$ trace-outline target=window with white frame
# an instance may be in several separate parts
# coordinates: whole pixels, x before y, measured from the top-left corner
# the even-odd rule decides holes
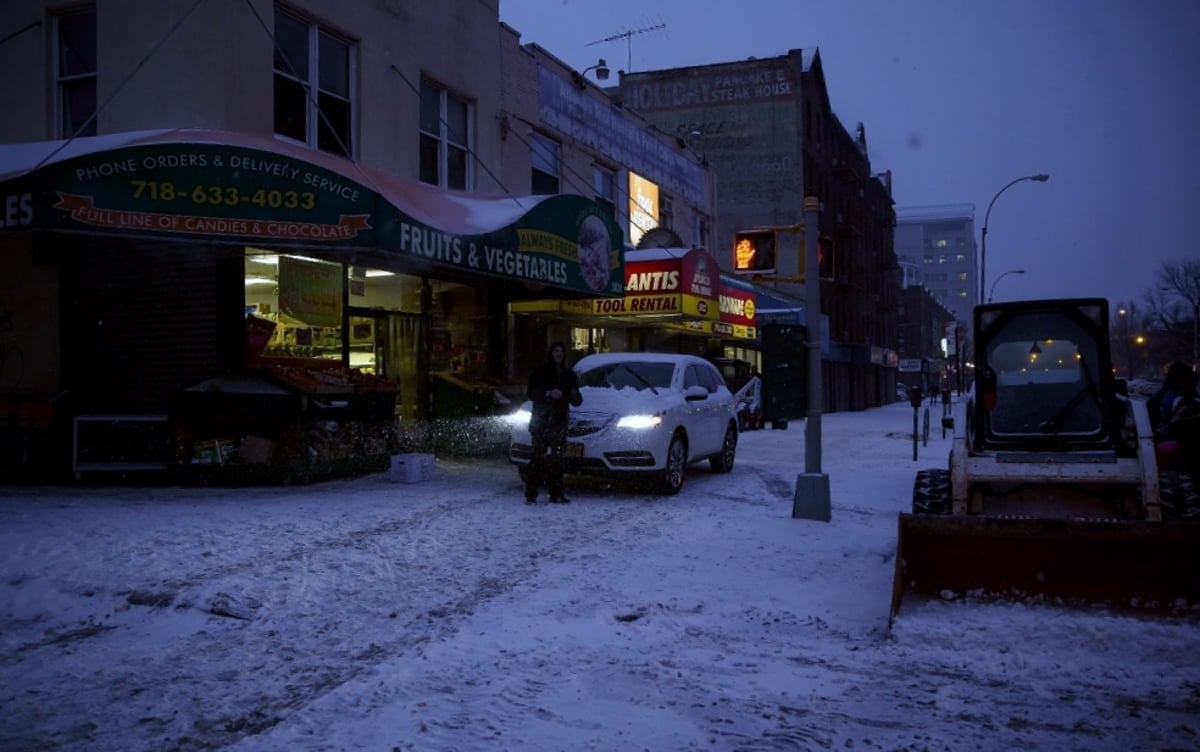
[[[58,135],[63,138],[79,136],[94,136],[97,132],[96,114],[97,108],[97,32],[95,7],[87,7],[63,13],[55,17],[57,50],[57,81]]]
[[[473,106],[467,100],[428,80],[422,80],[420,96],[420,161],[419,176],[421,181],[445,188],[467,190],[473,187],[473,165],[470,157],[473,140]]]
[[[353,83],[356,63],[355,50],[351,43],[318,24],[307,21],[277,7],[274,14],[275,34],[274,57],[274,129],[276,134],[324,151],[348,157],[353,155],[353,118],[354,110]]]
[[[552,195],[559,193],[560,177],[560,143],[545,135],[535,131],[531,135],[531,161],[532,167],[531,192],[536,195]]]
[[[615,187],[616,181],[615,171],[601,165],[593,165],[595,200],[608,211],[609,215],[615,219],[616,213],[616,191]]]

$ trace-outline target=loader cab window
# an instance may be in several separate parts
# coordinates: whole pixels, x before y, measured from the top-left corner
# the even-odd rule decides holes
[[[991,340],[988,349],[988,369],[994,376],[994,402],[989,414],[989,430],[996,435],[1074,435],[1092,436],[1103,431],[1103,408],[1100,395],[1097,342],[1080,324],[1065,314],[1056,312],[1031,312],[1012,317]]]

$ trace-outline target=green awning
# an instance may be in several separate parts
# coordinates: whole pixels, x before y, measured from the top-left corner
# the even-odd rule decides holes
[[[283,141],[220,131],[177,129],[113,134],[67,141],[0,145],[0,233],[41,230],[268,245],[283,248],[368,248],[416,262],[595,296],[619,297],[624,293],[623,234],[604,207],[585,197],[573,195],[511,197],[447,191]]]

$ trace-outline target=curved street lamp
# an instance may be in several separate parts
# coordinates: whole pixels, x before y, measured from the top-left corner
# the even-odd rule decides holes
[[[985,216],[982,232],[980,264],[980,301],[983,303],[986,280],[986,240],[991,209],[995,202],[1003,192],[1017,183],[1028,180],[1045,183],[1049,178],[1049,174],[1037,174],[1021,177],[1013,180],[1007,184],[996,193],[989,203]]]
[[[993,299],[994,290],[999,281],[1010,274],[1024,274],[1026,270],[1020,269],[1016,269],[1007,271],[998,276],[992,285],[988,295],[987,302],[991,303]]]

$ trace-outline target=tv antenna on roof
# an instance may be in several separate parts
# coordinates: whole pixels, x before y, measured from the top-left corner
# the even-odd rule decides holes
[[[625,30],[588,43],[584,46],[592,46],[598,44],[614,41],[624,38],[627,43],[627,67],[626,72],[632,72],[632,57],[631,48],[633,36],[667,28],[666,24],[661,22],[659,23],[639,28]]]

